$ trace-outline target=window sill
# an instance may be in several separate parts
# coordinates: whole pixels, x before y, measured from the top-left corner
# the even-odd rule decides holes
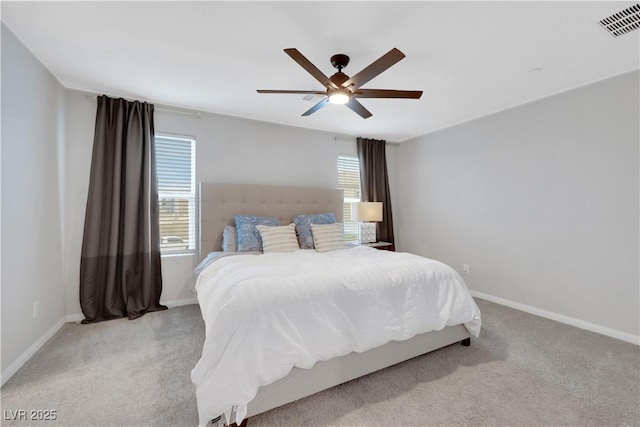
[[[194,256],[196,255],[195,251],[186,251],[184,252],[176,252],[161,254],[161,258],[168,258],[181,257]]]

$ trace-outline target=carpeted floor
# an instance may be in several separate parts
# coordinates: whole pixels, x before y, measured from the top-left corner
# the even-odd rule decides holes
[[[493,426],[576,425],[640,425],[640,349],[636,346],[477,299],[483,318],[483,329],[480,339],[473,339],[470,347],[454,345],[383,370],[252,418],[248,426],[360,426],[489,425]],[[1,390],[3,425],[72,426],[196,426],[197,419],[194,389],[190,381],[190,371],[197,361],[203,344],[204,326],[197,306],[184,306],[146,315],[136,321],[118,320],[92,325],[66,324]],[[56,410],[56,421],[11,421],[10,411],[22,410]]]

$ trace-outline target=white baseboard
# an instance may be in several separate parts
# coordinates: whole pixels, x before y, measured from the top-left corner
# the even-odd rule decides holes
[[[520,303],[499,297],[472,290],[469,290],[472,296],[522,311],[566,324],[621,340],[640,346],[640,336],[610,328],[568,316]]]
[[[161,304],[165,305],[170,308],[176,307],[179,307],[183,305],[188,305],[195,304],[199,303],[197,298],[186,298],[184,299],[176,299],[169,301],[160,301],[160,305]]]
[[[197,298],[186,298],[188,299],[173,300],[165,301],[161,301],[161,304],[165,305],[170,308],[187,305],[198,304]]]
[[[85,319],[84,315],[81,313],[77,313],[75,314],[67,314],[66,317],[66,322],[79,322]]]
[[[57,322],[37,340],[23,353],[1,373],[1,385],[3,386],[26,362],[50,339],[65,323],[66,319],[63,317]]]

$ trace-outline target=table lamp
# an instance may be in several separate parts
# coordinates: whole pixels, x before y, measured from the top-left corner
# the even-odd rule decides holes
[[[356,202],[351,204],[351,220],[359,222],[359,243],[371,243],[376,242],[376,222],[382,221],[382,202]]]

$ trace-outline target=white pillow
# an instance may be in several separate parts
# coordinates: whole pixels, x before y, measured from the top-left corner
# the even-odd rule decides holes
[[[274,252],[291,252],[300,250],[295,230],[295,224],[292,223],[286,226],[278,226],[256,225],[262,239],[263,253]]]
[[[313,237],[313,241],[316,251],[323,252],[344,249],[348,247],[343,234],[343,225],[340,223],[336,223],[332,224],[311,224],[311,228]]]
[[[232,226],[226,225],[223,230],[223,240],[222,247],[224,252],[236,252],[237,248],[236,242],[237,238],[236,228]]]

